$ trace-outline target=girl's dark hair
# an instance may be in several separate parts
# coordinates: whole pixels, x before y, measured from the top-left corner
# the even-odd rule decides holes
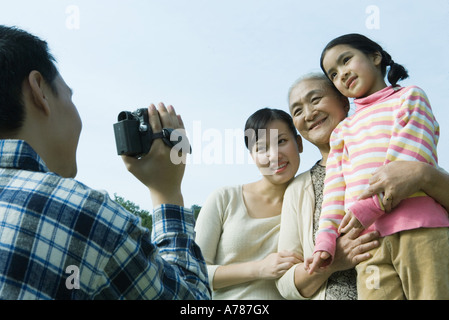
[[[371,54],[376,52],[380,53],[382,57],[381,68],[382,74],[385,78],[387,66],[390,67],[387,78],[390,84],[394,86],[396,85],[398,81],[408,78],[408,71],[401,65],[394,62],[390,54],[385,51],[379,44],[360,34],[353,33],[341,36],[334,39],[328,43],[322,52],[320,60],[321,69],[327,74],[323,65],[323,60],[327,51],[338,45],[348,45],[366,54]]]
[[[245,126],[245,145],[250,151],[254,145],[258,141],[260,130],[266,129],[271,121],[280,120],[284,122],[288,127],[295,138],[299,135],[294,124],[291,116],[286,112],[282,110],[268,108],[264,108],[257,111],[250,116],[247,120]]]
[[[55,63],[55,59],[49,52],[47,43],[37,37],[17,28],[0,25],[0,134],[11,133],[21,128],[25,116],[22,98],[22,86],[23,82],[31,72],[35,70],[40,72],[47,83],[56,94],[57,92],[53,82],[58,73]]]

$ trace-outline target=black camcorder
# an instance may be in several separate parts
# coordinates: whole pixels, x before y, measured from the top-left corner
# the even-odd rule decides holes
[[[168,147],[174,147],[181,151],[186,151],[191,154],[191,147],[186,137],[180,130],[176,130],[169,128],[165,128],[160,132],[154,134],[149,121],[148,109],[142,108],[133,112],[125,111],[120,112],[118,116],[118,122],[113,125],[114,129],[117,151],[118,155],[124,155],[139,158],[150,152],[154,139],[161,138]]]

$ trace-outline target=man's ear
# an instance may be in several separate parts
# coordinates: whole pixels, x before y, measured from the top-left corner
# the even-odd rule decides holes
[[[28,77],[28,83],[30,87],[31,93],[31,97],[33,100],[34,104],[38,109],[39,111],[44,112],[45,116],[50,114],[50,107],[48,101],[48,97],[46,94],[49,88],[47,83],[40,72],[36,71],[31,71]]]

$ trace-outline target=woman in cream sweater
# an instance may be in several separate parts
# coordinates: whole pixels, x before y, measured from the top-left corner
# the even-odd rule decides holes
[[[213,291],[212,299],[266,299],[283,299],[275,285],[275,279],[279,277],[292,266],[300,262],[298,255],[288,251],[277,253],[281,210],[284,191],[297,172],[300,160],[299,155],[302,150],[302,143],[289,114],[281,110],[264,108],[256,112],[247,120],[245,128],[245,143],[262,176],[261,180],[242,185],[220,188],[211,194],[202,208],[196,224],[196,241],[201,249],[208,267],[210,284]]]

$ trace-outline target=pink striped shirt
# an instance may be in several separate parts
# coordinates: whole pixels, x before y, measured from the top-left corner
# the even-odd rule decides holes
[[[423,90],[415,86],[405,87],[393,87],[389,86],[365,98],[354,100],[356,107],[355,113],[340,123],[334,131],[330,140],[331,150],[328,158],[320,225],[316,240],[315,251],[327,251],[334,257],[336,240],[339,235],[337,230],[346,211],[350,210],[368,231],[376,230],[383,236],[406,230],[424,227],[449,227],[449,216],[443,207],[423,192],[416,193],[404,200],[390,214],[385,214],[381,199],[384,195],[379,195],[363,200],[356,199],[368,186],[370,177],[377,168],[392,161],[421,161],[437,166],[436,148],[439,136],[439,126],[433,114],[427,97]]]

